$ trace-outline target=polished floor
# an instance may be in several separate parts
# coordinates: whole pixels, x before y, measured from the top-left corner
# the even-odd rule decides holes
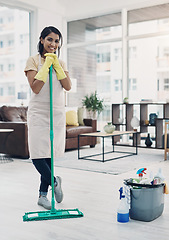
[[[122,186],[123,179],[135,176],[135,170],[130,171],[116,175],[60,167],[55,168],[55,173],[61,176],[63,180],[64,199],[62,203],[56,204],[56,208],[61,209],[72,208],[79,208],[84,214],[84,218],[74,219],[69,219],[53,220],[33,222],[23,222],[22,217],[25,212],[43,210],[37,205],[39,176],[30,162],[15,158],[13,162],[5,163],[0,163],[0,240],[9,240],[13,239],[20,240],[51,240],[55,239],[60,240],[122,240],[140,240],[144,239],[149,240],[154,240],[158,239],[165,240],[169,240],[169,195],[165,195],[165,207],[162,216],[151,222],[146,222],[131,220],[127,223],[118,223],[116,219],[118,204],[119,206],[119,187]],[[149,168],[154,172],[161,168],[166,181],[169,183],[169,160],[163,161],[164,155],[163,150],[158,150],[159,162],[149,163]],[[158,152],[154,150],[154,158]],[[130,160],[126,158],[126,163]],[[153,158],[153,153],[151,157]]]

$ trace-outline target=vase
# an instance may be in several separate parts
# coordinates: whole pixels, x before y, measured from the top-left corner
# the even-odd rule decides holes
[[[156,113],[151,113],[149,116],[149,121],[150,125],[155,126],[156,125],[156,121],[157,115]]]
[[[96,119],[96,111],[87,110],[87,118],[92,119]]]
[[[146,136],[145,144],[147,147],[151,147],[151,146],[153,142],[150,136],[150,133],[148,133],[147,138]]]
[[[111,124],[113,123],[109,122],[104,126],[104,131],[107,133],[113,133],[114,132],[116,127],[114,127],[116,126]]]
[[[137,131],[137,127],[138,128],[140,123],[138,118],[135,116],[131,119],[131,125],[133,129]]]

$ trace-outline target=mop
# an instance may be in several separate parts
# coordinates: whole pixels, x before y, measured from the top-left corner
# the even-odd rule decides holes
[[[53,103],[52,88],[53,90],[52,83],[52,66],[51,66],[49,71],[49,75],[50,93],[50,132],[51,152],[51,179],[52,193],[51,206],[51,210],[44,211],[30,212],[25,213],[25,214],[23,217],[23,221],[35,221],[44,220],[57,219],[70,218],[74,218],[83,217],[83,213],[78,210],[77,208],[75,209],[55,209],[54,190],[54,169],[53,150],[53,137],[54,139],[53,130]]]

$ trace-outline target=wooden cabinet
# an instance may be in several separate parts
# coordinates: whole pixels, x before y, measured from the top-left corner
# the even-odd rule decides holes
[[[140,122],[140,126],[138,132],[138,143],[140,143],[141,136],[143,133],[147,133],[149,132],[149,128],[155,128],[155,148],[162,148],[162,136],[164,133],[164,123],[165,119],[169,121],[169,103],[146,103],[142,102],[144,103],[113,104],[112,105],[112,124],[116,125],[116,129],[119,130],[123,129],[124,130],[128,131],[133,129],[131,125],[131,121],[134,115],[135,117],[135,108],[139,109],[139,113],[138,116]],[[160,108],[160,113],[158,117],[156,118],[155,125],[153,126],[149,124],[146,125],[146,124],[145,120],[149,120],[149,116],[151,112],[158,114],[157,110],[158,111]],[[123,119],[123,123],[119,123],[119,119]],[[116,142],[119,140],[118,138]]]

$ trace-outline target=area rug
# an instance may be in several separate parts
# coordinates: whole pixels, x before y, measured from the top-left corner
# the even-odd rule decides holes
[[[136,170],[143,167],[147,167],[153,164],[160,163],[158,162],[164,161],[164,152],[163,150],[147,148],[139,148],[138,151],[138,155],[126,156],[128,157],[121,158],[114,160],[105,162],[97,161],[86,160],[82,159],[78,159],[78,151],[76,150],[67,151],[64,155],[64,157],[60,158],[57,159],[54,164],[56,167],[60,167],[80,170],[110,174],[117,175],[136,169]],[[81,148],[80,152],[80,156],[84,156],[92,154],[96,154],[101,152],[101,144],[96,144],[98,145],[94,148],[85,147]],[[135,149],[130,147],[122,147],[116,146],[116,150],[130,152],[135,151]],[[112,154],[107,154],[105,155],[105,159],[121,156],[125,154],[115,153],[110,153]],[[105,151],[112,151],[111,147],[107,147],[106,146]],[[101,156],[98,158],[101,159]]]

